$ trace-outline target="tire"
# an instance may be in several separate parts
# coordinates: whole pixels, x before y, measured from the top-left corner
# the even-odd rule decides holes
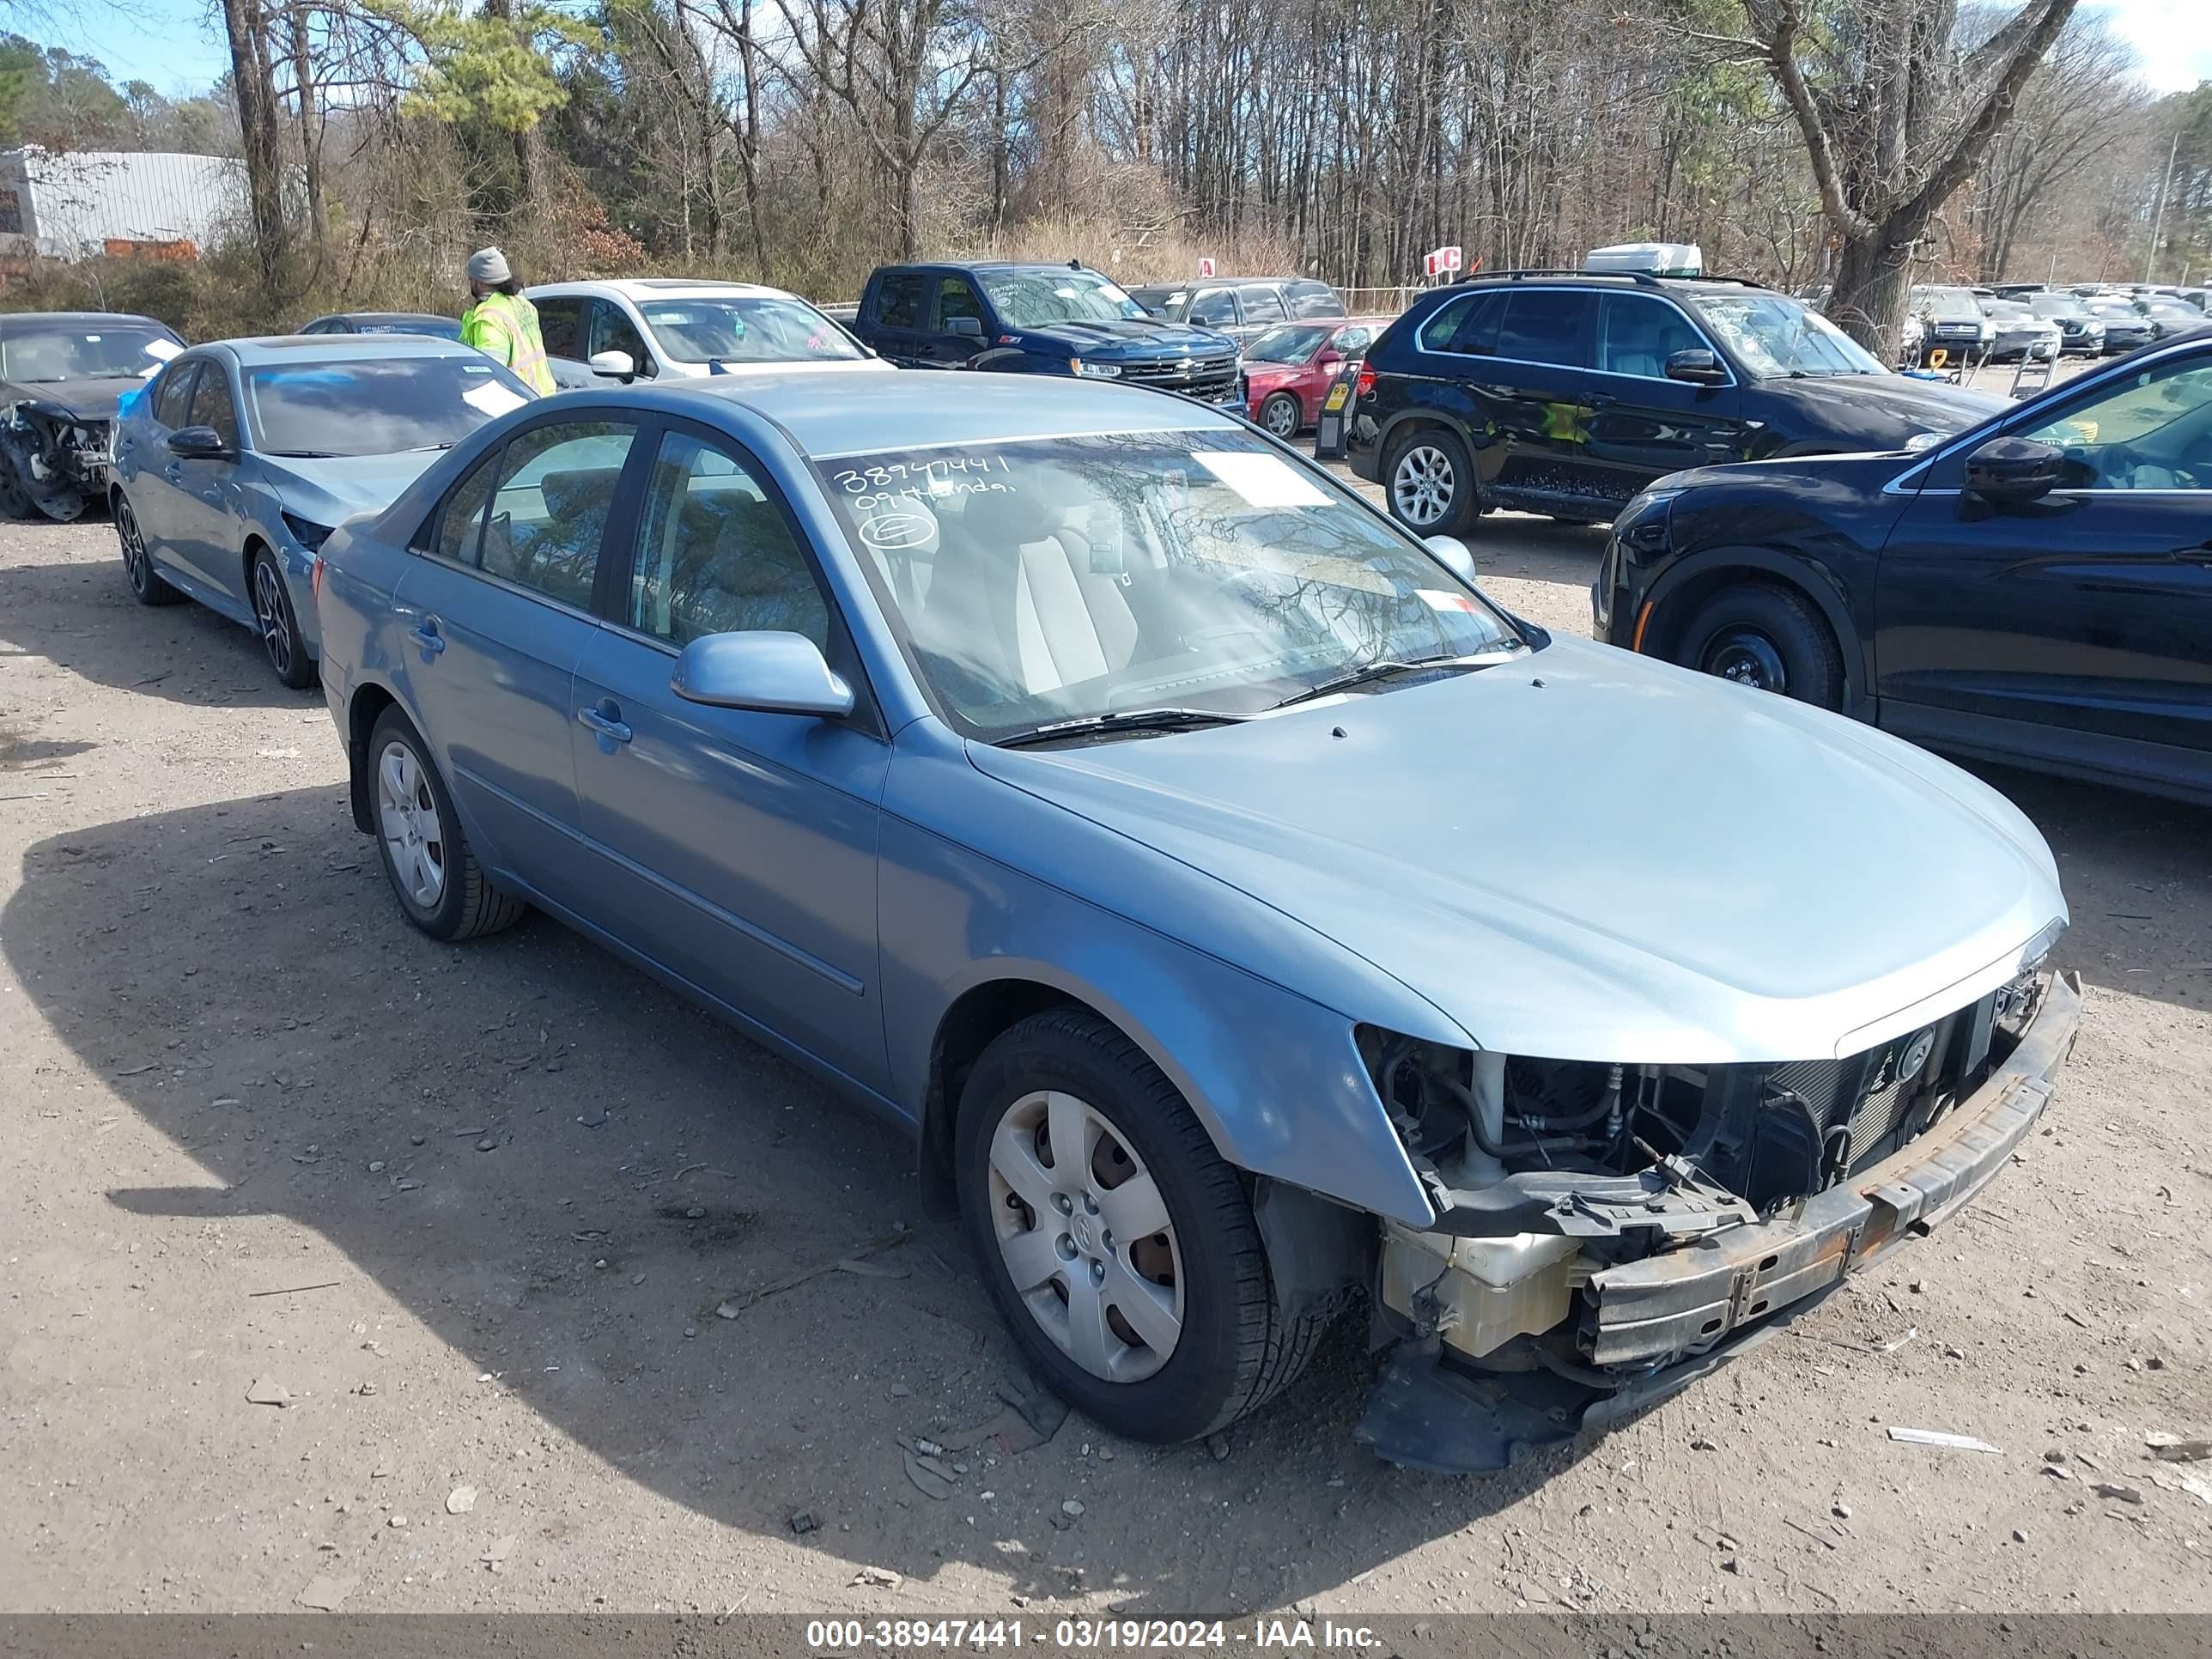
[[[1202,1437],[1261,1406],[1297,1377],[1329,1322],[1325,1310],[1286,1320],[1277,1306],[1264,1248],[1243,1184],[1174,1087],[1134,1043],[1103,1020],[1079,1009],[1054,1009],[1029,1018],[996,1038],[971,1072],[961,1097],[954,1153],[963,1225],[994,1300],[1030,1364],[1058,1394],[1105,1427],[1144,1441],[1171,1443]],[[1096,1126],[1091,1159],[1079,1173],[1046,1164],[1053,1121]],[[1134,1241],[1112,1239],[1113,1217],[1164,1218],[1165,1227]],[[1152,1297],[1151,1317],[1133,1320],[1122,1311]],[[1139,1181],[1150,1181],[1154,1204],[1139,1203]],[[1024,1292],[1014,1272],[1042,1274]],[[1085,1278],[1103,1288],[1075,1299]],[[1054,1223],[1066,1228],[1048,1243]]]
[[[118,490],[113,497],[112,519],[118,532],[119,550],[125,564],[127,585],[139,603],[151,607],[179,603],[185,596],[164,580],[154,568],[139,526],[129,501]]]
[[[32,520],[40,516],[12,458],[0,453],[0,519],[20,521]]]
[[[409,921],[434,939],[453,943],[497,931],[520,919],[527,906],[494,887],[476,860],[443,783],[418,732],[395,707],[380,715],[371,734],[365,763],[370,768],[369,792],[380,855],[391,887]],[[410,861],[404,872],[398,861],[404,856]],[[434,871],[434,884],[424,879]]]
[[[317,684],[319,672],[304,641],[281,566],[271,550],[257,546],[247,565],[249,597],[255,615],[256,629],[272,669],[282,684],[299,690]]]
[[[1389,514],[1419,536],[1464,534],[1481,510],[1469,452],[1456,434],[1439,427],[1423,427],[1408,433],[1392,444],[1380,476]]]
[[[1840,707],[1844,685],[1842,654],[1827,622],[1807,597],[1793,590],[1765,583],[1746,583],[1723,590],[1699,609],[1684,635],[1685,647],[1676,659],[1684,665],[1762,690],[1771,691],[1833,711]]]
[[[1285,392],[1279,392],[1270,396],[1263,402],[1260,412],[1259,424],[1273,436],[1285,441],[1294,439],[1304,426],[1303,410],[1297,396]]]

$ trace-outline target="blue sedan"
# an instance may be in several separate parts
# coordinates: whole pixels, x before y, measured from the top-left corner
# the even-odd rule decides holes
[[[345,516],[384,508],[443,451],[494,417],[535,397],[525,384],[474,349],[413,336],[338,338],[289,337],[219,342],[177,356],[118,412],[108,495],[130,587],[142,603],[158,605],[189,597],[257,631],[276,676],[289,688],[314,684],[319,651],[309,583],[316,550]]]
[[[443,941],[488,933],[538,906],[836,1084],[918,1139],[925,1200],[962,1221],[981,1274],[1030,1359],[1062,1395],[1115,1430],[1162,1441],[1206,1434],[1279,1394],[1340,1311],[1366,1297],[1394,1352],[1358,1431],[1394,1462],[1488,1469],[1670,1389],[1815,1301],[1849,1268],[1965,1202],[2036,1124],[2078,1016],[2079,991],[2045,967],[2067,914],[2049,850],[2020,812],[1948,763],[1829,714],[1521,623],[1482,597],[1463,546],[1418,542],[1308,460],[1231,416],[1141,388],[1002,376],[768,376],[575,392],[522,408],[462,441],[385,512],[331,535],[319,586],[325,692],[349,760],[352,806],[408,921]]]

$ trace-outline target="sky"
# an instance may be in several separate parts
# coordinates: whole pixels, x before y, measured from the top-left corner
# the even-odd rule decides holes
[[[101,60],[116,82],[142,79],[166,94],[202,90],[228,67],[217,13],[203,0],[86,0],[76,22],[57,23],[45,38]],[[2159,92],[2185,90],[2212,78],[2212,0],[2107,0],[2100,8],[2138,51],[2143,79]]]

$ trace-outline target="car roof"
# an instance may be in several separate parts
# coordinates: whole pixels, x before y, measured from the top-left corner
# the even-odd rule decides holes
[[[475,355],[475,349],[453,340],[432,336],[321,334],[246,337],[210,343],[225,348],[243,368],[290,361],[304,352],[329,362],[333,361]]]
[[[131,324],[166,329],[168,325],[152,317],[137,313],[76,311],[0,313],[0,333],[15,332],[27,325],[66,325]]]
[[[334,319],[383,321],[413,320],[434,320],[442,322],[453,322],[456,320],[442,314],[420,311],[392,311],[361,310],[326,313],[314,320]]]
[[[981,374],[962,375],[957,397],[948,396],[943,374],[913,371],[866,375],[763,373],[687,380],[672,386],[625,387],[622,402],[700,419],[700,400],[720,399],[743,405],[776,424],[810,459],[1035,438],[1200,428],[1224,432],[1249,430],[1241,421],[1171,394],[1067,377]]]
[[[655,298],[760,297],[764,298],[798,298],[787,291],[762,284],[698,278],[647,277],[550,283],[532,285],[525,289],[526,297],[620,296],[635,301]]]

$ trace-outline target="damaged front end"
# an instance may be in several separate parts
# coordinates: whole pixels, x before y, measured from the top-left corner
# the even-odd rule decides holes
[[[1990,1179],[2039,1116],[2079,1022],[2080,988],[2034,965],[1964,1008],[1845,1059],[1702,1067],[1529,1059],[1454,1049],[1364,1026],[1359,1051],[1431,1199],[1437,1219],[1427,1230],[1382,1223],[1377,1316],[1397,1347],[1357,1432],[1389,1462],[1452,1473],[1503,1470],[1525,1449],[1565,1441],[1673,1393],[1813,1305],[1848,1273],[1903,1237],[1941,1221]]]
[[[55,522],[74,522],[89,504],[105,500],[109,474],[113,422],[106,418],[77,414],[63,405],[38,399],[23,399],[0,408],[0,494],[11,498],[2,503],[16,517],[27,517],[35,512]]]

